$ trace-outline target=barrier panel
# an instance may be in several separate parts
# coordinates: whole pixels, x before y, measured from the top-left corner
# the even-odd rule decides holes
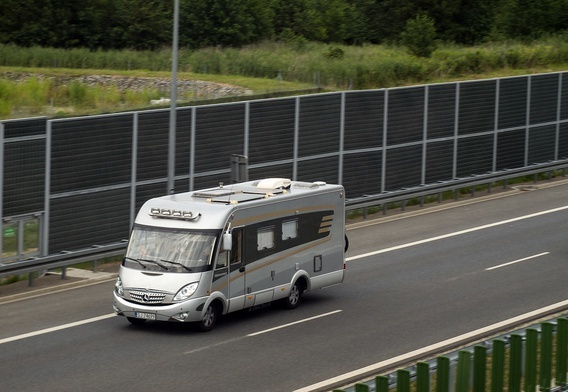
[[[460,185],[507,177],[512,173],[526,173],[536,169],[544,170],[568,166],[568,72],[361,91],[347,91],[177,108],[174,146],[169,146],[169,108],[63,119],[34,118],[0,121],[0,219],[4,224],[28,217],[41,217],[36,249],[15,248],[15,230],[7,226],[0,237],[1,263],[14,261],[14,254],[8,255],[3,243],[5,239],[16,252],[15,260],[20,261],[33,255],[44,256],[117,242],[127,238],[137,211],[146,199],[169,194],[168,184],[173,177],[174,192],[202,189],[245,177],[245,173],[231,168],[230,157],[239,157],[247,165],[249,178],[285,177],[293,180],[320,181],[344,184],[347,199],[356,203],[381,203],[391,196],[432,194],[446,185],[455,189]],[[175,151],[174,165],[169,164],[169,151]]]
[[[519,392],[524,391],[529,392],[559,390],[565,390],[567,386],[568,340],[568,318],[560,317],[554,322],[541,322],[539,328],[534,326],[488,342],[484,345],[478,345],[458,351],[454,360],[447,356],[438,356],[434,361],[417,363],[410,368],[400,369],[387,375],[379,375],[369,382],[360,382],[346,389],[334,389],[334,392],[371,392],[389,392],[393,390],[400,392],[409,392],[413,389],[417,392],[479,392],[487,391],[494,392]]]

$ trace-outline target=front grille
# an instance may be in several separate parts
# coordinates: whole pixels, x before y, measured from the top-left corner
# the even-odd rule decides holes
[[[164,300],[166,296],[166,293],[156,292],[144,291],[138,290],[130,291],[130,296],[131,300],[144,304],[161,304]]]

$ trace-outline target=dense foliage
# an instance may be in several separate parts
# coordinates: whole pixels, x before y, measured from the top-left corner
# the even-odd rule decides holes
[[[407,29],[411,27],[416,35],[417,24],[408,21],[432,21],[436,39],[448,43],[471,45],[499,39],[533,39],[557,33],[568,29],[568,0],[541,0],[537,2],[528,0],[180,0],[180,23],[179,38],[180,46],[195,49],[209,46],[238,47],[268,39],[291,41],[304,40],[343,44],[378,44],[398,42],[409,37]],[[171,45],[174,0],[76,0],[72,1],[52,0],[1,0],[0,5],[0,43],[29,47],[36,46],[60,48],[86,48],[92,50],[112,50],[119,49],[152,50]],[[432,33],[429,24],[427,32]]]

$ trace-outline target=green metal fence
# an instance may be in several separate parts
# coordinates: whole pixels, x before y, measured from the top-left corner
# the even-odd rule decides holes
[[[471,350],[463,350],[459,351],[453,367],[451,358],[439,355],[434,361],[417,363],[412,372],[408,369],[400,369],[391,375],[394,379],[386,375],[379,375],[371,383],[358,383],[349,389],[358,392],[394,392],[461,392],[522,392],[550,391],[554,389],[567,389],[568,355],[568,318],[561,317],[554,322],[544,322],[540,324],[540,330],[534,327],[526,329],[525,334],[513,333],[507,339],[499,338],[493,340],[487,346],[477,345]],[[348,390],[336,389],[333,392],[345,392]]]

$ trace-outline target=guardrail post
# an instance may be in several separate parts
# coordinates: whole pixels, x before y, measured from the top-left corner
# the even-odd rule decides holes
[[[526,334],[526,351],[525,358],[526,356],[525,369],[525,382],[524,387],[526,392],[536,392],[537,382],[538,341],[538,331],[534,329],[527,329]]]
[[[377,376],[375,379],[375,386],[376,392],[389,392],[389,378],[386,376]]]
[[[541,336],[540,378],[540,387],[541,391],[549,391],[551,387],[552,369],[552,357],[553,335],[553,323],[546,322],[541,324],[541,330],[542,338]]]
[[[400,369],[398,370],[397,371],[397,392],[410,392],[410,371],[409,371],[405,369]]]
[[[356,385],[355,383],[355,392],[369,392],[369,386],[365,384],[361,383],[357,383]]]
[[[458,355],[458,363],[457,370],[455,392],[469,392],[470,369],[471,363],[471,354],[467,351],[460,351]]]
[[[505,341],[499,339],[493,341],[492,367],[491,374],[491,392],[503,392],[504,388],[504,378],[505,356]]]
[[[428,363],[422,362],[417,363],[416,388],[416,392],[430,392],[430,369]]]
[[[568,319],[564,318],[559,318],[557,322],[557,348],[556,371],[556,380],[557,385],[566,386],[567,381],[568,363]]]
[[[436,392],[449,392],[450,388],[450,382],[449,384],[450,374],[450,359],[446,357],[437,357],[436,383]]]
[[[486,379],[487,357],[487,351],[486,347],[478,345],[474,347],[474,361],[473,376],[473,392],[485,392]]]
[[[521,392],[522,366],[522,335],[514,334],[510,336],[510,349],[509,372],[509,392]]]

